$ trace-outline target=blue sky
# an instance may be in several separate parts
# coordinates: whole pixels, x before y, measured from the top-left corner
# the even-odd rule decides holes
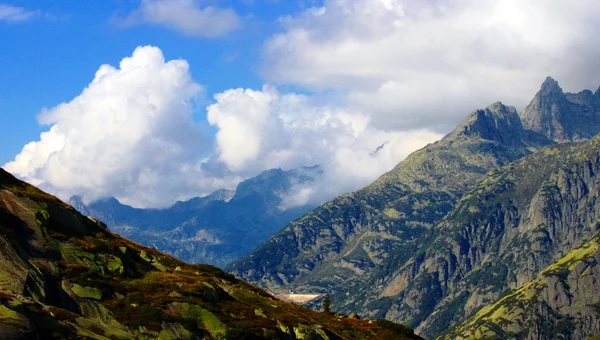
[[[584,0],[568,3],[561,0],[447,0],[425,1],[399,0],[238,0],[178,0],[48,1],[0,0],[0,165],[17,176],[65,199],[78,194],[88,201],[111,196],[138,207],[159,207],[223,188],[234,188],[241,180],[278,166],[285,169],[321,164],[323,176],[309,187],[296,188],[285,204],[318,203],[371,182],[415,150],[451,131],[470,112],[499,101],[523,110],[547,76],[553,76],[566,91],[597,90],[600,82],[600,1]]]
[[[89,83],[100,64],[116,64],[140,45],[153,45],[161,47],[167,59],[184,58],[190,63],[192,75],[200,79],[207,91],[207,97],[231,87],[260,87],[262,83],[256,63],[261,42],[267,37],[280,29],[276,21],[280,16],[294,13],[302,9],[301,3],[293,1],[274,1],[258,0],[251,4],[246,1],[219,1],[221,7],[232,7],[241,17],[245,17],[244,28],[224,37],[208,38],[189,37],[174,31],[150,25],[143,25],[132,27],[119,27],[111,19],[130,13],[140,4],[136,1],[77,1],[73,0],[57,1],[38,0],[34,1],[4,1],[0,3],[23,8],[28,11],[39,11],[40,15],[28,20],[13,22],[0,22],[0,40],[3,46],[0,56],[0,121],[3,126],[11,126],[0,135],[0,164],[10,162],[26,143],[36,139],[44,128],[38,125],[36,116],[43,107],[51,107],[75,97]]]

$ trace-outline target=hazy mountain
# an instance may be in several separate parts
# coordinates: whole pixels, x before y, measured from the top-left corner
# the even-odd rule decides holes
[[[138,209],[122,204],[115,198],[105,199],[86,205],[78,197],[74,197],[68,202],[81,212],[104,222],[108,225],[109,229],[135,241],[172,255],[182,260],[192,263],[207,263],[219,266],[224,266],[254,249],[293,219],[315,207],[310,204],[288,208],[281,206],[285,196],[292,194],[291,190],[295,185],[310,184],[322,171],[315,166],[285,171],[278,169],[268,170],[239,184],[235,191],[219,190],[205,197],[194,198],[184,202],[178,202],[168,209]]]
[[[441,140],[413,153],[392,170],[364,189],[332,200],[291,223],[255,251],[231,265],[230,272],[274,291],[292,288],[297,291],[327,292],[332,295],[334,309],[344,311],[357,310],[372,316],[405,322],[416,328],[419,334],[429,337],[439,334],[486,303],[492,302],[505,291],[534,278],[540,271],[592,235],[598,207],[595,203],[598,139],[582,144],[553,144],[585,139],[600,131],[599,92],[583,91],[577,94],[564,94],[556,82],[549,77],[524,112],[519,115],[515,109],[498,103],[472,113],[452,132]]]
[[[17,179],[0,168],[0,335],[4,339],[278,339],[419,339],[410,329],[387,321],[371,321],[336,317],[332,314],[317,313],[294,304],[278,300],[269,294],[209,265],[189,265],[152,249],[138,245],[106,230],[106,226],[100,222],[83,216],[71,207],[51,196]]]

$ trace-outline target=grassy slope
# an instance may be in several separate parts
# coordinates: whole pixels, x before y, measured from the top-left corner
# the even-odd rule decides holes
[[[16,179],[0,168],[0,333],[25,338],[38,335],[60,338],[68,337],[107,338],[191,338],[196,337],[233,339],[242,338],[298,338],[308,336],[333,339],[414,338],[408,330],[398,325],[364,320],[337,319],[331,315],[314,312],[296,305],[278,300],[261,289],[252,286],[212,266],[186,264],[171,257],[122,238],[106,230],[102,223],[83,216],[58,199]]]

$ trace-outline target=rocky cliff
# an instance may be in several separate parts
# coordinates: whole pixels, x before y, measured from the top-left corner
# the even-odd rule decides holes
[[[494,300],[507,290],[531,280],[546,267],[593,235],[599,229],[600,203],[600,136],[590,141],[577,144],[563,144],[546,148],[532,155],[493,171],[468,192],[432,231],[431,235],[421,249],[400,267],[371,280],[348,306],[355,308],[361,305],[377,314],[382,311],[390,320],[401,320],[416,327],[419,334],[430,337],[440,333],[484,305]],[[372,306],[383,306],[379,311]],[[370,296],[360,302],[362,296]]]
[[[108,231],[103,223],[81,215],[69,205],[17,179],[0,168],[0,334],[3,339],[259,339],[418,339],[409,328],[383,320],[377,321],[346,319],[337,319],[333,315],[314,312],[296,305],[278,300],[269,294],[209,265],[189,265],[157,251],[126,240]]]
[[[470,317],[443,334],[440,339],[510,339],[585,339],[590,336],[600,333],[600,272],[600,232],[594,238],[580,247],[573,250],[544,270],[534,279],[505,294],[502,298],[486,306]]]
[[[496,103],[485,109],[474,111],[450,134],[443,139],[414,153],[371,185],[357,192],[340,197],[318,208],[287,226],[249,256],[233,264],[229,270],[245,279],[273,290],[291,287],[297,290],[332,292],[340,299],[344,298],[339,295],[353,290],[385,267],[393,267],[407,260],[422,244],[427,231],[445,216],[468,188],[479,180],[490,170],[531,153],[552,141],[523,130],[518,114],[514,108]]]
[[[521,118],[525,127],[558,142],[579,141],[593,137],[600,132],[600,88],[594,93],[589,90],[585,90],[575,94],[571,93],[564,93],[557,82],[549,76],[543,84],[541,89],[532,101],[521,114]]]

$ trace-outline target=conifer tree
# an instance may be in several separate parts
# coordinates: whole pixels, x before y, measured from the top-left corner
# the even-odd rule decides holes
[[[326,295],[323,300],[322,303],[322,309],[324,313],[328,313],[330,312],[330,308],[331,302],[329,295]]]

